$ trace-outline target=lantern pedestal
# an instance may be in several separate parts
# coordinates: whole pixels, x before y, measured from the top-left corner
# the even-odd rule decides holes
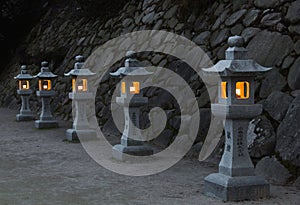
[[[51,109],[50,104],[51,97],[55,95],[55,92],[53,91],[37,91],[37,96],[41,97],[42,103],[42,109],[40,117],[40,119],[35,121],[35,127],[39,129],[56,128],[58,127],[58,121],[56,121],[53,117],[51,113]]]
[[[17,92],[21,97],[22,103],[20,111],[20,112],[21,113],[16,115],[16,120],[19,121],[30,121],[35,119],[35,116],[30,109],[29,102],[29,98],[32,93],[32,90],[18,90]]]
[[[145,97],[133,97],[130,102],[126,97],[117,97],[116,102],[124,107],[125,121],[125,127],[121,139],[121,144],[115,145],[112,151],[113,157],[118,160],[123,161],[127,160],[128,155],[141,156],[147,156],[153,154],[153,150],[151,147],[144,145],[143,138],[140,131],[138,122],[139,124],[140,107],[148,103],[148,99]],[[141,139],[139,140],[134,140],[132,139]]]
[[[125,146],[121,144],[120,144],[113,146],[113,150],[112,152],[113,158],[114,158],[121,161],[125,161],[129,159],[128,156],[128,155],[139,156],[145,156],[152,155],[153,153],[153,149],[144,145],[138,146]]]
[[[268,197],[270,193],[270,187],[264,177],[254,176],[254,167],[248,152],[247,143],[247,132],[250,119],[259,115],[262,111],[262,106],[257,104],[255,105],[234,105],[212,104],[212,113],[217,117],[226,118],[225,125],[225,134],[226,138],[224,152],[219,167],[219,173],[211,174],[205,178],[205,193],[206,195],[215,197],[225,201],[231,201],[250,200]]]
[[[255,199],[264,198],[270,194],[270,189],[269,185],[263,177],[257,176],[240,176],[232,177],[219,173],[214,173],[216,174],[211,174],[205,178],[205,189],[204,191],[206,195],[220,199],[224,201],[232,201],[251,200]]]
[[[97,133],[95,131],[91,130],[82,130],[68,129],[66,132],[66,139],[69,141],[79,140],[79,139],[78,135],[79,136],[87,138],[87,137],[91,139],[94,139],[97,135]]]
[[[69,99],[72,99],[75,104],[75,118],[73,124],[73,128],[66,131],[66,137],[68,141],[79,140],[78,136],[93,138],[97,136],[97,135],[96,131],[91,129],[88,122],[86,112],[86,105],[89,101],[93,99],[92,93],[75,93],[71,92],[73,93],[69,93]]]

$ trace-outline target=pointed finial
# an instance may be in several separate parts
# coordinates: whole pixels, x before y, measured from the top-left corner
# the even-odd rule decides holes
[[[228,42],[229,46],[232,47],[244,47],[245,42],[243,37],[239,36],[231,36],[233,37],[229,37]]]
[[[133,51],[127,51],[126,54],[126,58],[136,58],[136,53]]]
[[[80,55],[79,55],[75,57],[76,62],[84,62],[84,56]]]
[[[47,61],[43,61],[42,63],[41,61],[41,66],[44,67],[48,67],[49,63]]]

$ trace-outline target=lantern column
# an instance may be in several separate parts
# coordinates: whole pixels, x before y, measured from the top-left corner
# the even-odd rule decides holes
[[[140,108],[148,103],[148,98],[144,97],[140,88],[140,80],[152,74],[151,72],[146,71],[144,67],[141,67],[141,63],[137,60],[133,51],[128,51],[126,55],[125,67],[121,67],[115,72],[109,74],[113,77],[117,77],[121,78],[125,76],[121,83],[121,97],[117,97],[116,101],[119,105],[123,106],[124,111],[125,123],[124,130],[121,139],[121,144],[118,144],[113,147],[113,157],[118,160],[126,160],[128,155],[141,156],[145,156],[153,154],[153,151],[151,147],[145,145],[143,139],[141,132],[139,128],[139,122]]]
[[[21,65],[21,73],[14,78],[17,80],[18,80],[18,87],[17,94],[21,96],[22,106],[21,104],[20,114],[17,114],[16,118],[18,122],[19,121],[27,121],[34,120],[35,116],[32,112],[30,108],[29,100],[30,96],[33,92],[30,88],[30,82],[33,78],[34,77],[29,74],[28,73],[27,68],[24,64],[22,67]]]
[[[269,196],[269,185],[263,177],[254,175],[254,167],[248,152],[247,141],[247,132],[250,119],[260,115],[263,107],[259,104],[254,104],[254,81],[255,75],[259,72],[265,72],[270,70],[270,68],[266,68],[247,58],[247,51],[244,47],[244,39],[239,36],[229,37],[228,43],[229,47],[226,51],[226,60],[219,61],[213,68],[204,69],[204,72],[219,74],[222,80],[219,84],[219,102],[216,104],[212,104],[212,113],[216,116],[225,119],[225,139],[226,137],[224,152],[219,167],[219,173],[211,174],[205,178],[205,194],[218,198],[224,201],[252,200]]]
[[[86,109],[87,103],[94,99],[93,95],[89,90],[88,83],[89,79],[96,74],[92,72],[88,69],[83,69],[84,63],[84,56],[76,56],[76,62],[74,66],[74,69],[64,75],[71,77],[72,81],[72,92],[69,93],[69,98],[72,99],[75,104],[75,115],[72,129],[68,129],[66,133],[67,139],[68,141],[78,140],[78,135],[85,137],[85,136],[94,137],[97,135],[96,131],[92,129],[89,125],[87,117]]]
[[[42,104],[42,108],[40,116],[40,119],[35,121],[35,127],[39,129],[48,128],[54,128],[58,127],[58,123],[54,118],[52,115],[51,110],[50,103],[51,97],[53,97],[56,93],[52,89],[52,83],[53,79],[57,77],[57,76],[52,73],[49,69],[48,64],[48,62],[42,62],[41,65],[41,72],[36,75],[35,77],[37,77],[39,82],[39,89],[36,93],[38,97],[41,97]]]

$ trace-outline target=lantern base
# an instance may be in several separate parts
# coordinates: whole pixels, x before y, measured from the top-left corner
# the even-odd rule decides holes
[[[66,132],[66,139],[69,141],[79,140],[79,138],[80,137],[86,138],[88,139],[92,139],[97,137],[97,135],[96,131],[92,130],[82,130],[68,129]],[[80,139],[83,140],[87,140],[85,139]],[[79,135],[79,137],[77,136]]]
[[[153,150],[151,147],[143,145],[139,146],[126,146],[119,144],[114,146],[112,152],[113,158],[114,158],[120,161],[125,161],[129,159],[130,159],[130,155],[137,156],[148,156],[153,154]]]
[[[270,194],[270,187],[264,177],[258,176],[248,176],[232,177],[224,175],[219,173],[214,173],[216,174],[211,174],[205,178],[205,194],[212,197],[217,198],[224,201],[234,201],[251,200],[255,200],[268,197]]]
[[[19,121],[28,121],[35,120],[35,115],[31,114],[23,115],[25,114],[17,114],[16,116],[16,120]]]
[[[52,121],[36,120],[35,123],[35,127],[39,129],[43,129],[54,128],[58,128],[58,122],[54,120]]]

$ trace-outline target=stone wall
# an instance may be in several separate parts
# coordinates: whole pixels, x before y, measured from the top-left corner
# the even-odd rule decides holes
[[[300,159],[300,97],[299,93],[300,85],[300,0],[223,0],[215,1],[193,13],[185,12],[181,2],[177,4],[170,0],[144,0],[136,1],[132,0],[128,2],[115,18],[104,21],[100,18],[89,18],[77,14],[78,10],[70,8],[49,9],[27,37],[22,55],[26,57],[29,67],[34,75],[39,69],[39,62],[43,60],[49,60],[53,72],[59,75],[54,88],[58,93],[57,97],[52,101],[54,111],[57,117],[66,120],[71,120],[71,103],[67,96],[70,89],[70,81],[62,75],[73,68],[74,57],[79,54],[88,57],[96,48],[109,40],[129,32],[148,29],[165,30],[184,36],[199,45],[211,58],[214,63],[224,58],[224,53],[228,46],[226,41],[230,35],[240,35],[244,37],[250,56],[263,65],[275,68],[266,75],[258,75],[256,81],[256,102],[263,104],[264,110],[263,115],[252,121],[249,128],[249,140],[250,154],[255,162],[259,161],[261,168],[267,160],[259,160],[265,157],[275,156],[289,171],[294,176],[288,176],[284,183],[288,183],[299,175]],[[210,116],[209,110],[205,109],[210,107],[210,103],[206,89],[202,82],[192,72],[188,72],[188,66],[177,59],[161,54],[145,53],[140,56],[145,64],[164,66],[185,76],[186,81],[190,84],[196,96],[204,118],[209,120]],[[20,66],[17,59],[13,59],[9,67],[9,71],[1,76],[0,93],[1,106],[7,106],[11,108],[18,108],[20,102],[16,92],[16,84],[13,79],[19,71]],[[96,112],[101,126],[110,128],[111,122],[109,108],[111,93],[116,82],[106,77],[100,84],[96,101]],[[172,111],[167,128],[157,142],[160,146],[167,146],[175,135],[178,127],[178,113],[174,103],[168,103],[168,98],[165,98],[165,110]],[[201,129],[196,142],[204,141],[206,126],[200,125]],[[31,102],[35,110],[39,111],[39,102],[34,95]],[[268,160],[268,166],[273,163],[276,168],[275,160]],[[123,62],[119,62],[113,69]],[[34,81],[33,88],[37,87]],[[155,97],[147,94],[151,98]]]

